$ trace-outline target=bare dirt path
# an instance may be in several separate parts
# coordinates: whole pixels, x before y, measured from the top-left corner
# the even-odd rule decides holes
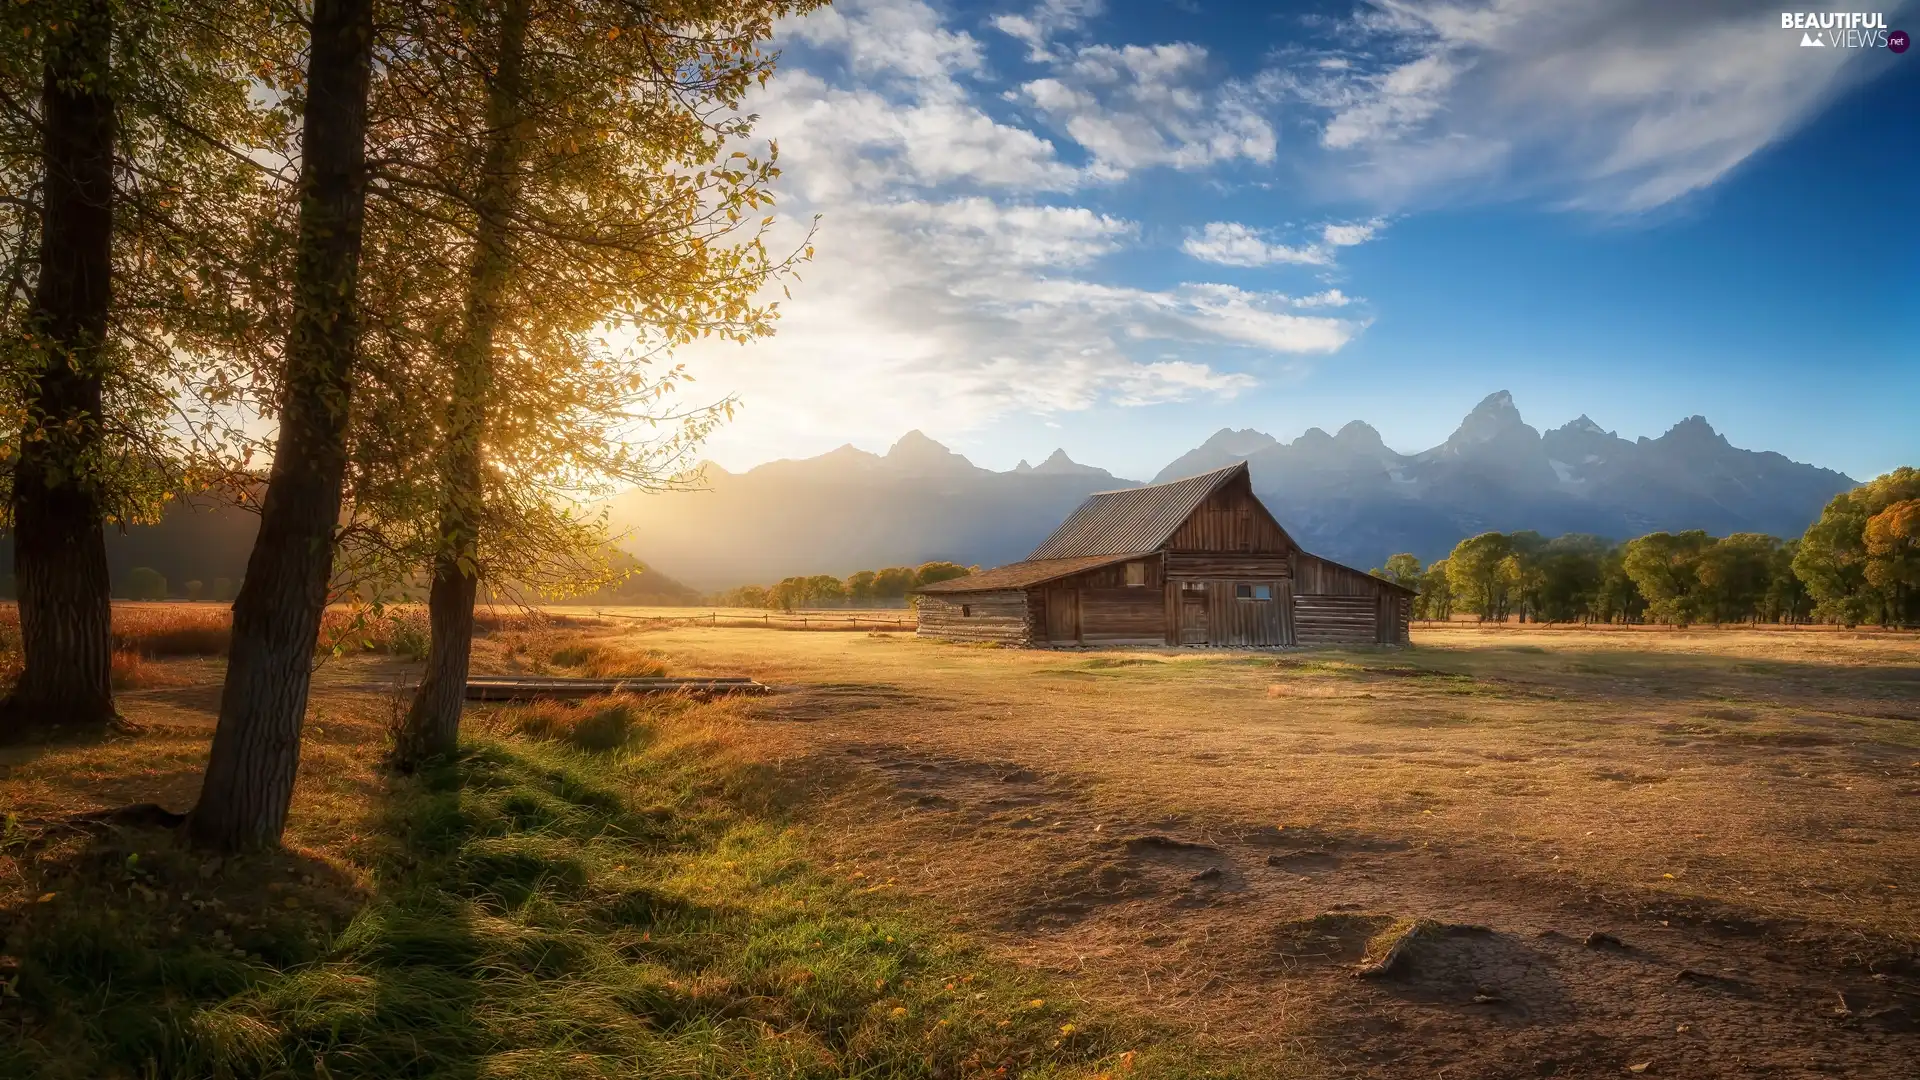
[[[1255,655],[1013,653],[862,636],[676,631],[647,638],[681,669],[735,670],[785,684],[789,691],[757,707],[771,748],[804,784],[847,871],[917,894],[1036,964],[1074,975],[1091,996],[1127,1000],[1233,1043],[1288,1045],[1344,1075],[1493,1077],[1633,1075],[1913,1077],[1920,1067],[1920,971],[1914,959],[1920,884],[1920,647],[1911,637],[1705,633],[1652,637],[1432,633],[1413,651]],[[1390,976],[1355,977],[1371,939],[1417,921],[1419,937]]]

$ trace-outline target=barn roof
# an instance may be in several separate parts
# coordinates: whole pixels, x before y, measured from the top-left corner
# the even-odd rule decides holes
[[[915,592],[925,594],[954,593],[1023,588],[1134,558],[1143,553],[1124,554],[1024,561],[957,578],[937,582],[917,588]]]
[[[1206,499],[1229,482],[1248,471],[1245,461],[1234,465],[1166,483],[1093,494],[1029,555],[1028,562],[1097,556],[1145,553],[1160,549]]]

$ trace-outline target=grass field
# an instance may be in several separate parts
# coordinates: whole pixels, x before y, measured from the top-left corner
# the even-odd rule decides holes
[[[1354,1076],[1914,1076],[1920,1045],[1920,638],[1900,634],[1711,630],[1625,634],[1447,628],[1417,631],[1413,649],[1255,653],[1200,651],[1031,652],[927,643],[910,635],[501,622],[479,644],[475,670],[756,675],[780,692],[748,703],[646,709],[609,721],[593,709],[475,713],[473,752],[449,775],[397,789],[370,769],[405,657],[373,648],[323,664],[288,866],[312,942],[179,999],[170,1059],[247,1074],[410,1075],[427,1070],[393,1056],[416,1020],[340,989],[395,981],[393,927],[445,912],[487,947],[446,985],[471,1004],[445,1051],[453,1075],[597,1075],[659,1060],[682,1064],[656,1075],[1170,1075],[1181,1071]],[[154,835],[40,842],[16,825],[0,873],[14,982],[0,1015],[72,1064],[86,1047],[152,1048],[113,1029],[57,1026],[50,1016],[98,1011],[84,988],[106,968],[80,966],[46,989],[65,949],[18,944],[69,897],[81,913],[144,903],[129,883],[100,877],[141,842],[155,867],[177,857]],[[0,798],[22,819],[151,799],[184,808],[197,781],[217,657],[154,658],[188,684],[127,694],[126,711],[159,727],[124,743],[8,751]],[[812,916],[899,928],[886,943],[851,931],[831,1024],[798,1001],[788,924]],[[608,897],[638,888],[666,899],[648,915],[672,941],[656,971],[621,950],[638,925],[607,922]],[[611,1042],[589,1046],[561,1014],[576,988]],[[571,808],[553,786],[563,773],[627,800]],[[321,1018],[360,1017],[352,1054],[318,1045]],[[993,987],[976,1015],[944,1012],[975,1000],[947,975],[964,968]],[[650,809],[676,821],[670,839],[621,840]],[[911,966],[915,982],[853,993],[884,964]],[[647,978],[682,983],[682,997],[633,997]],[[628,1024],[633,1011],[675,1017],[662,1036]],[[543,949],[571,959],[542,975]]]

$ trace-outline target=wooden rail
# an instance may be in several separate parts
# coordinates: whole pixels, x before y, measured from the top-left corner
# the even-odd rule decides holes
[[[672,616],[653,616],[620,614],[595,609],[595,617],[641,622],[658,626],[721,626],[832,631],[856,631],[866,629],[912,630],[917,627],[917,618],[900,617],[886,618],[852,614],[841,616],[824,613],[811,613],[796,615],[778,615],[767,613],[757,617],[746,615],[730,615],[714,612],[703,614]]]
[[[510,701],[546,698],[574,699],[616,693],[636,694],[681,693],[706,696],[730,694],[762,694],[770,691],[769,687],[745,676],[685,677],[581,678],[528,675],[508,676],[470,676],[465,689],[465,699],[475,701]]]

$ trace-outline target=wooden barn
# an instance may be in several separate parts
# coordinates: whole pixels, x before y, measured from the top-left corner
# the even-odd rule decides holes
[[[1240,464],[1177,481],[1092,495],[1024,561],[920,588],[918,633],[929,637],[1041,647],[1137,645],[1276,646],[1407,642],[1412,590],[1302,551],[1252,492],[1248,468]]]

